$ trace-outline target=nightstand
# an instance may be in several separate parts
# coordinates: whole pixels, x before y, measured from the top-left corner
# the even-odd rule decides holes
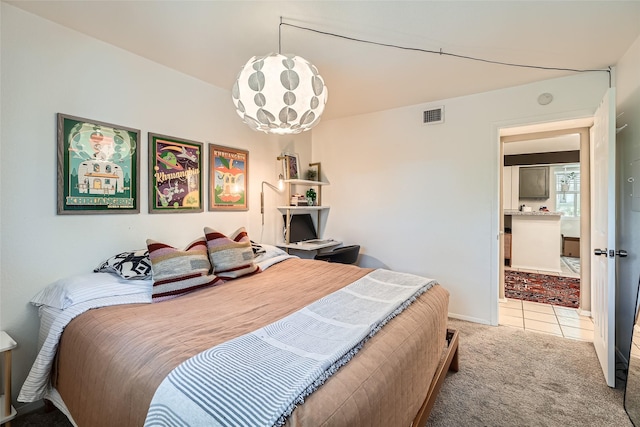
[[[4,395],[0,396],[0,423],[10,427],[10,421],[18,414],[11,404],[11,355],[12,357],[11,350],[15,348],[18,344],[5,332],[0,330],[0,353],[4,353]]]

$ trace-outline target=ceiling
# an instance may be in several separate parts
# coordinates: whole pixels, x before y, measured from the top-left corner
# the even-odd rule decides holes
[[[230,89],[240,69],[250,57],[277,51],[280,29],[282,53],[294,53],[316,64],[330,91],[324,118],[330,119],[478,93],[573,74],[569,71],[546,70],[507,66],[354,41],[279,24],[282,16],[284,23],[373,42],[468,56],[489,60],[546,67],[580,69],[601,69],[616,64],[640,33],[640,1],[272,1],[2,1],[222,88]]]

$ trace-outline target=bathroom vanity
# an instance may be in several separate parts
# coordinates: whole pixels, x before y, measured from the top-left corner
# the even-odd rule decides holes
[[[538,270],[554,272],[561,272],[561,263],[560,259],[562,242],[561,237],[561,212],[550,212],[536,211],[524,212],[516,210],[505,210],[503,215],[511,217],[511,267],[532,270]]]

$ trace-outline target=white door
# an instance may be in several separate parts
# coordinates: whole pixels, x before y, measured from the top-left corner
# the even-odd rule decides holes
[[[592,172],[591,225],[591,257],[592,313],[594,324],[594,345],[603,370],[606,382],[611,387],[615,387],[615,262],[616,237],[615,224],[616,215],[615,156],[616,151],[615,138],[615,91],[610,87],[595,114],[592,132],[591,157]]]

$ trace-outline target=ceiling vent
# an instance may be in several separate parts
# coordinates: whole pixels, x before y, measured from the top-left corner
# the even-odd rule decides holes
[[[423,111],[423,124],[438,124],[444,122],[444,108],[445,107],[441,106],[436,108]]]

